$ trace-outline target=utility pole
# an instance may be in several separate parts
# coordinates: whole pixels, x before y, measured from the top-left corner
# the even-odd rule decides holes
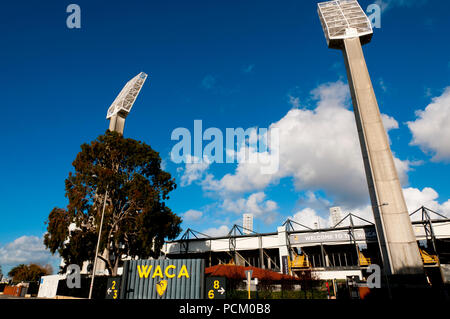
[[[102,227],[103,225],[104,215],[108,193],[108,186],[105,192],[105,195],[101,217],[97,244],[96,246],[96,250],[94,262],[93,271],[91,279],[89,294],[88,300],[92,298],[92,292],[93,288],[94,280],[97,264],[98,253],[101,237]]]

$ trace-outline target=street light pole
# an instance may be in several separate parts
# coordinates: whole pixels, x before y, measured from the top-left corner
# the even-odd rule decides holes
[[[96,250],[94,262],[93,271],[91,279],[89,294],[88,300],[89,299],[91,299],[92,295],[93,286],[96,269],[97,263],[98,253],[101,237],[102,227],[103,223],[104,215],[108,193],[108,185],[105,192],[105,195],[102,212],[100,225]]]

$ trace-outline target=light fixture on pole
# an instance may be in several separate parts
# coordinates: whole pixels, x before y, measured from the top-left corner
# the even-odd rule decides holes
[[[131,109],[145,81],[148,77],[146,73],[141,72],[130,80],[126,84],[108,109],[106,118],[110,120],[109,131],[115,131],[123,135],[125,120]]]

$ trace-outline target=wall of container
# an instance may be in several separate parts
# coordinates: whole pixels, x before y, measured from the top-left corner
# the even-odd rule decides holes
[[[164,259],[158,260],[131,260],[124,263],[120,294],[120,299],[202,299],[204,296],[204,277],[205,265],[203,259],[176,259],[172,260]],[[161,287],[157,288],[158,284]]]
[[[17,296],[21,296],[22,288],[21,286],[6,286],[4,289],[3,293],[4,295]]]

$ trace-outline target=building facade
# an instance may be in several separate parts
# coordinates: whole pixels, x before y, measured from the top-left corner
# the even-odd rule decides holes
[[[219,264],[232,264],[264,268],[287,274],[309,271],[318,279],[345,279],[350,276],[366,277],[366,270],[372,264],[376,264],[383,268],[375,225],[369,222],[357,225],[352,222],[358,217],[349,214],[350,224],[348,226],[320,229],[296,229],[296,225],[289,220],[279,227],[276,232],[259,234],[257,233],[231,232],[226,236],[219,237],[195,236],[184,236],[179,240],[166,242],[162,250],[166,258],[174,259],[181,258],[204,258],[207,267]],[[442,218],[438,219],[425,219],[411,222],[420,250],[423,264],[426,270],[435,271],[442,265],[450,265],[450,219]],[[236,224],[233,228],[238,229]]]

